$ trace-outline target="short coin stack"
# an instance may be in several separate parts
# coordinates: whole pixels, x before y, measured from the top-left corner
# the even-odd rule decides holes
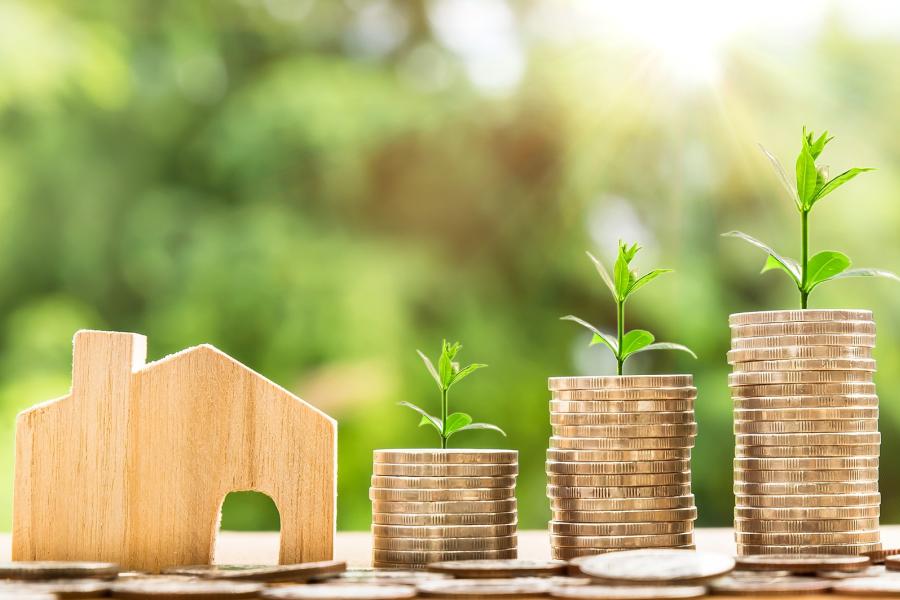
[[[690,457],[696,434],[694,403],[697,393],[691,375],[660,375],[656,376],[557,377],[549,379],[552,437],[547,455],[548,493],[552,511],[550,526],[552,558],[565,560],[612,551],[639,548],[693,547],[693,523],[697,513],[691,489]]]
[[[373,567],[421,568],[431,562],[474,559],[508,559],[517,557],[517,510],[515,487],[518,470],[518,452],[509,450],[375,450],[370,497],[372,501]]]
[[[732,346],[727,358],[734,368],[729,380],[733,398],[736,442],[734,476],[736,541],[739,555],[831,553],[858,554],[880,549],[878,475],[880,434],[878,430],[878,399],[873,382],[875,327],[871,312],[856,310],[797,310],[732,314],[731,318]]]

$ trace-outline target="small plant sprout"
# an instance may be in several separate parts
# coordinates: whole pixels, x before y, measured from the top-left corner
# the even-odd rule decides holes
[[[421,415],[419,427],[429,425],[437,431],[440,437],[442,450],[447,448],[449,438],[460,431],[484,429],[497,431],[506,437],[506,432],[492,424],[474,422],[471,416],[465,413],[459,412],[448,414],[448,391],[457,383],[475,371],[488,365],[475,363],[462,368],[454,360],[456,356],[463,346],[458,342],[451,344],[444,340],[437,368],[423,352],[416,350],[438,387],[441,395],[441,418],[435,417],[416,405],[405,401],[398,403],[415,411]]]
[[[671,269],[655,269],[639,277],[636,271],[631,269],[630,264],[641,247],[636,244],[628,245],[619,240],[618,256],[615,262],[613,277],[611,277],[601,262],[588,252],[587,254],[614,298],[617,311],[617,334],[613,336],[603,332],[589,323],[577,317],[570,315],[562,317],[563,320],[571,320],[590,330],[594,334],[590,345],[602,344],[611,350],[617,361],[617,375],[622,375],[624,362],[630,355],[650,350],[677,350],[685,352],[696,358],[695,353],[685,346],[673,343],[655,342],[655,336],[648,331],[637,329],[625,332],[625,304],[632,294],[662,274],[671,272]]]
[[[827,144],[832,140],[827,131],[817,138],[803,127],[802,146],[796,162],[796,184],[792,183],[776,157],[764,148],[761,149],[774,167],[782,183],[799,212],[801,224],[801,257],[800,261],[780,254],[766,244],[740,231],[732,231],[722,235],[742,239],[769,254],[761,271],[780,270],[786,273],[798,287],[802,310],[807,308],[809,295],[817,286],[827,281],[853,277],[885,277],[900,281],[897,275],[884,270],[869,268],[850,268],[851,260],[844,254],[837,251],[823,251],[809,257],[809,216],[813,207],[823,198],[861,173],[872,170],[868,168],[850,168],[829,180],[827,166],[818,166],[816,162]]]

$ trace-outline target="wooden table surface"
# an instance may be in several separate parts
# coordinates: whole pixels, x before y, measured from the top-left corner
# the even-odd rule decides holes
[[[276,564],[278,555],[278,534],[274,532],[235,532],[227,531],[221,533],[217,545],[215,561],[220,564]],[[351,567],[364,567],[370,565],[371,537],[368,532],[338,532],[335,545],[335,558],[346,560]],[[735,554],[732,528],[702,528],[695,531],[695,542],[698,550]],[[518,543],[520,558],[533,559],[546,559],[550,557],[549,536],[546,531],[520,531]],[[900,526],[882,526],[882,540],[885,548],[900,547]],[[0,560],[9,560],[11,547],[9,534],[0,534]],[[809,600],[837,598],[829,595],[806,596],[802,597]],[[745,600],[755,598],[751,596],[742,596]]]

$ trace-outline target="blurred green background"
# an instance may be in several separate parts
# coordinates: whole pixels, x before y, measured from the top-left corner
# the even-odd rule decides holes
[[[694,348],[699,362],[679,353],[648,353],[630,363],[631,372],[694,372],[697,378],[699,435],[692,469],[701,525],[727,525],[731,517],[731,418],[726,359],[729,312],[795,306],[797,294],[781,274],[758,275],[763,254],[720,233],[737,227],[793,255],[799,254],[799,221],[757,143],[793,166],[803,124],[838,136],[825,153],[834,173],[851,166],[878,167],[822,202],[813,215],[813,250],[842,249],[859,265],[900,270],[900,135],[900,10],[891,2],[676,3],[467,0],[273,0],[52,2],[40,0],[0,0],[0,512],[0,525],[10,525],[14,417],[24,407],[66,393],[70,382],[71,336],[84,327],[146,333],[151,360],[204,341],[213,344],[339,419],[339,528],[367,529],[372,448],[433,446],[437,438],[396,402],[405,399],[437,410],[438,396],[414,349],[436,356],[442,336],[465,343],[460,359],[491,364],[453,390],[452,407],[506,428],[507,440],[485,431],[459,435],[452,444],[521,449],[520,525],[540,529],[548,518],[543,461],[549,433],[547,376],[610,373],[614,363],[579,326],[557,320],[570,312],[610,329],[615,319],[608,294],[583,252],[589,248],[610,262],[618,237],[643,244],[637,267],[676,268],[629,303],[630,324]],[[848,280],[821,287],[810,306],[873,308],[878,322],[884,456],[900,452],[900,287],[882,280]],[[228,501],[224,527],[253,529],[277,526],[273,509],[249,494]],[[900,474],[883,466],[884,522],[900,521]]]

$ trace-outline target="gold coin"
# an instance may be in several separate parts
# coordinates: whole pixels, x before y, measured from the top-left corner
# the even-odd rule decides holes
[[[855,456],[851,457],[821,458],[734,458],[734,469],[751,470],[787,471],[798,470],[811,470],[815,471],[826,470],[853,469],[878,469],[880,459],[876,456]]]
[[[577,566],[580,572],[594,579],[625,585],[645,584],[701,583],[718,578],[734,569],[736,560],[727,555],[702,552],[680,552],[673,550],[653,550],[648,549],[628,551],[579,560]],[[692,541],[685,544],[691,545]]]
[[[833,582],[832,589],[833,595],[839,595],[859,597],[897,597],[900,593],[900,578],[886,576],[884,577],[865,577],[848,578],[842,581]]]
[[[547,488],[547,494],[549,498],[560,499],[566,498],[581,499],[643,498],[651,498],[673,496],[681,496],[692,493],[690,484],[649,486],[617,487],[598,488],[594,487],[569,487],[549,484]]]
[[[819,595],[829,591],[833,582],[822,579],[816,579],[808,577],[791,576],[774,578],[764,581],[753,580],[748,581],[740,577],[726,576],[710,583],[709,588],[710,593],[715,595],[736,596],[769,596],[794,597],[806,595]]]
[[[863,432],[850,432],[846,433],[793,433],[771,434],[738,434],[735,436],[737,445],[788,446],[839,445],[843,444],[854,445],[881,444],[881,433]]]
[[[819,494],[861,494],[878,492],[878,480],[870,481],[817,482],[806,483],[802,482],[778,483],[759,483],[735,481],[733,488],[735,494],[792,495]]]
[[[373,463],[373,474],[381,476],[430,477],[487,477],[516,475],[518,471],[518,464],[473,464],[467,465],[445,464],[426,465],[418,464]]]
[[[776,520],[790,521],[795,520],[821,520],[825,521],[838,520],[879,519],[880,511],[880,505],[866,506],[826,507],[817,508],[811,507],[787,508],[757,508],[735,507],[735,519]]]
[[[693,544],[693,533],[681,533],[679,534],[620,536],[590,536],[562,535],[550,534],[551,546],[564,547],[617,548],[615,549],[675,546]]]
[[[0,563],[0,579],[23,580],[84,579],[115,579],[121,570],[118,564],[106,562],[65,561],[15,561],[11,562]]]
[[[293,582],[298,583],[312,580],[319,577],[330,577],[346,572],[347,566],[344,561],[327,560],[315,562],[286,565],[250,565],[244,564],[222,565],[192,565],[167,568],[162,571],[164,575],[178,575],[203,579],[255,581],[268,583],[287,582]]]
[[[691,477],[690,471],[675,473],[606,474],[593,474],[589,475],[567,474],[548,474],[548,483],[557,486],[576,486],[597,487],[620,486],[624,487],[639,486],[653,486],[683,484],[690,483]]]
[[[770,384],[748,385],[732,387],[731,391],[733,399],[769,396],[813,396],[824,395],[857,394],[871,395],[875,393],[875,384],[870,382],[833,383],[816,383]]]
[[[440,490],[436,489],[408,489],[370,488],[369,493],[370,500],[377,500],[401,502],[425,502],[505,500],[515,497],[515,488],[484,488]]]
[[[729,325],[759,324],[764,323],[799,322],[834,321],[873,321],[873,312],[868,310],[851,310],[841,309],[837,310],[819,309],[803,309],[797,310],[761,311],[736,313],[729,316]]]
[[[867,371],[769,371],[767,372],[745,372],[733,373],[728,376],[728,383],[731,388],[746,386],[773,384],[806,383],[846,383],[857,382],[868,383],[873,381],[873,372]]]
[[[516,535],[511,536],[466,538],[402,538],[373,536],[373,549],[382,550],[421,551],[477,551],[510,549],[516,547]]]
[[[564,575],[567,569],[567,565],[559,561],[550,561],[511,559],[489,561],[485,560],[471,561],[444,561],[428,565],[429,571],[466,579],[519,578],[546,577],[545,581],[550,581],[548,577]]]
[[[553,559],[570,561],[570,571],[579,559],[589,559],[599,555],[603,555],[611,553],[620,553],[620,550],[613,548],[594,548],[572,547],[559,547],[551,546],[551,555]],[[695,550],[695,546],[691,544],[679,546],[672,546],[666,549],[674,549]],[[634,586],[626,586],[617,586],[623,589],[629,589]]]
[[[551,413],[551,425],[574,426],[610,426],[633,425],[681,424],[694,423],[694,411],[688,411],[676,412],[614,413]]]
[[[835,408],[830,407],[826,408],[778,409],[734,409],[734,416],[736,420],[747,421],[789,421],[800,420],[807,421],[830,420],[877,419],[879,415],[878,407],[857,408],[859,407]]]
[[[647,586],[613,586],[590,584],[592,585],[562,586],[552,589],[551,595],[556,598],[563,598],[579,600],[671,600],[704,597],[707,589],[701,586],[669,585]]]
[[[467,538],[472,537],[483,538],[489,538],[515,535],[517,530],[516,523],[501,525],[468,525],[446,526],[415,526],[383,525],[373,524],[371,529],[373,536],[385,538]]]
[[[508,512],[516,510],[516,499],[505,499],[503,500],[469,501],[448,501],[444,502],[428,501],[390,501],[372,500],[372,512],[383,513],[405,513],[424,514],[463,513]]]
[[[564,522],[550,521],[549,526],[550,533],[566,536],[623,536],[646,535],[677,534],[691,532],[693,528],[693,522],[688,520],[677,522],[649,522],[627,523],[594,523]]]
[[[900,549],[895,548],[889,549],[883,549],[862,553],[868,557],[873,564],[886,564],[888,557],[895,557],[900,555]],[[892,568],[889,570],[900,570],[900,565],[897,565],[896,558],[891,558],[891,564]]]
[[[819,395],[811,396],[807,395],[793,396],[758,397],[733,397],[733,404],[735,409],[748,409],[752,410],[761,409],[773,410],[778,409],[806,409],[829,408],[872,408],[878,406],[878,396],[873,394],[847,394],[843,395]]]
[[[653,400],[553,400],[549,402],[551,414],[584,413],[602,413],[606,414],[627,413],[680,412],[691,412],[694,408],[694,399]]]
[[[745,482],[838,482],[871,481],[878,479],[878,468],[873,469],[848,469],[826,470],[747,470],[735,469],[734,475],[735,479]]]
[[[734,364],[734,373],[755,372],[789,371],[854,371],[875,372],[877,362],[873,359],[789,359],[787,360],[769,360],[747,361]]]
[[[739,434],[782,434],[805,433],[841,433],[864,432],[878,432],[878,421],[874,419],[860,419],[848,420],[821,420],[807,421],[797,420],[775,421],[757,421],[735,420],[734,425],[734,433]]]
[[[215,580],[208,580],[190,579],[182,577],[167,576],[127,579],[113,583],[110,587],[112,597],[129,599],[148,598],[182,599],[189,598],[256,598],[265,588],[262,583]]]
[[[559,401],[584,402],[646,402],[653,401],[670,403],[678,401],[689,402],[695,400],[697,396],[697,388],[692,386],[682,387],[656,387],[646,388],[567,390],[551,390],[551,400]]]
[[[567,390],[618,389],[641,388],[688,387],[693,385],[693,376],[688,374],[681,375],[650,375],[616,376],[558,377],[551,377],[548,381],[548,386],[551,391]]]
[[[773,553],[762,555],[739,556],[736,560],[737,568],[742,571],[787,571],[797,574],[812,574],[818,571],[826,569],[833,571],[861,571],[869,566],[869,562],[865,557],[857,556],[850,557],[844,556],[833,556],[821,553],[808,552],[804,555],[798,556],[793,552],[788,554],[780,555]]]
[[[827,533],[877,530],[879,526],[879,518],[851,519],[829,519],[783,520],[735,519],[734,525],[736,531],[752,533]]]
[[[9,600],[55,600],[59,598],[99,598],[108,596],[113,585],[112,581],[96,579],[58,579],[56,580],[18,581],[14,580],[0,581],[0,597]]]
[[[559,522],[588,523],[601,523],[605,524],[624,523],[667,522],[692,521],[697,518],[697,510],[694,506],[690,508],[651,510],[620,510],[612,511],[608,510],[594,511],[560,510],[552,510],[552,520]]]
[[[795,346],[855,346],[873,348],[876,342],[876,336],[869,334],[824,334],[822,335],[790,335],[755,337],[732,337],[731,344],[731,350],[741,350]]]
[[[448,580],[423,582],[417,585],[419,594],[426,597],[455,598],[532,598],[546,596],[553,584],[545,578],[535,577],[510,577],[508,578],[452,579]]]
[[[747,446],[739,445],[735,447],[736,457],[741,458],[831,458],[863,456],[878,456],[880,449],[880,444],[865,444],[863,445],[826,445],[804,446]]]
[[[383,476],[373,475],[371,479],[371,487],[382,488],[405,489],[444,489],[501,488],[513,488],[516,483],[516,476],[478,477],[413,477]]]
[[[882,499],[879,493],[859,493],[837,494],[833,493],[817,494],[812,493],[799,495],[771,495],[743,494],[737,493],[735,499],[737,507],[774,508],[823,507],[846,507],[878,505]]]
[[[762,361],[800,359],[872,359],[872,347],[854,346],[780,346],[782,347],[748,349],[742,350],[729,350],[726,355],[728,364],[737,365],[750,361]]]
[[[579,450],[556,449],[551,448],[546,451],[548,461],[569,462],[603,462],[656,461],[690,460],[691,454],[690,448],[653,449],[635,450],[607,450],[601,449]]]
[[[373,526],[383,525],[392,526],[432,526],[436,527],[453,526],[472,526],[513,525],[517,523],[517,511],[503,512],[432,514],[381,513],[373,512],[372,517]]]
[[[799,322],[734,325],[730,326],[732,338],[749,338],[804,335],[808,336],[845,334],[854,335],[874,335],[876,331],[875,321],[833,321]]]
[[[642,473],[678,473],[690,470],[690,460],[656,461],[641,462],[637,461],[609,462],[560,462],[548,460],[545,464],[547,474],[595,475],[635,474]]]
[[[441,464],[512,464],[517,463],[519,453],[515,450],[469,449],[444,449],[440,450],[426,449],[392,449],[388,450],[376,450],[372,453],[375,463],[436,465]]]
[[[856,556],[869,551],[880,549],[881,543],[872,543],[870,544],[848,544],[826,545],[765,545],[737,544],[737,552],[739,557],[764,554],[771,555],[782,555],[786,554],[807,555],[812,553],[821,554],[834,554]]]
[[[588,425],[578,426],[552,425],[552,435],[579,438],[590,438],[594,437],[611,438],[623,438],[684,437],[696,435],[698,425],[694,422],[683,424],[629,425],[592,426]]]
[[[757,545],[767,545],[771,544],[784,545],[809,545],[857,544],[876,543],[880,541],[880,533],[877,529],[865,531],[817,533],[753,533],[737,531],[735,535],[737,543]]]
[[[662,510],[695,508],[695,500],[693,494],[686,494],[681,496],[675,496],[648,498],[608,498],[604,499],[598,498],[593,499],[575,498],[550,498],[551,509],[555,511],[626,511],[649,510]]]
[[[383,563],[428,565],[429,563],[450,560],[486,560],[516,558],[517,551],[514,547],[510,549],[473,551],[398,551],[373,549],[373,561]]]
[[[550,441],[550,449],[579,450],[648,450],[682,448],[691,448],[694,444],[693,437],[660,437],[638,438],[576,438],[561,436],[551,436]]]

